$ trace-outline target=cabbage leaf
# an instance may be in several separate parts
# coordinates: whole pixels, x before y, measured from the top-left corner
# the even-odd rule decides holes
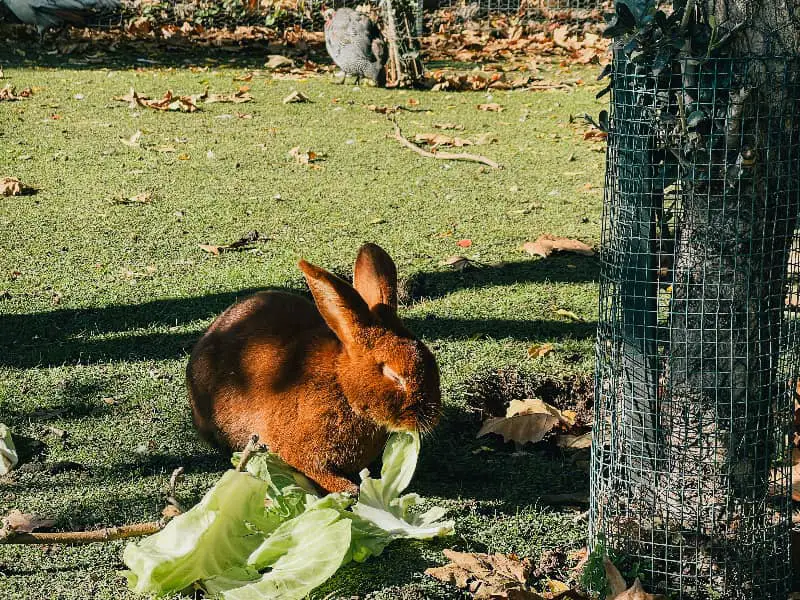
[[[18,462],[18,455],[10,431],[6,425],[0,423],[0,475],[6,475]]]
[[[412,512],[411,509],[421,503],[421,498],[416,494],[400,495],[408,486],[414,473],[420,446],[418,433],[404,432],[391,435],[384,452],[380,479],[373,479],[366,468],[361,473],[362,479],[358,501],[352,508],[354,514],[372,523],[393,539],[402,538],[426,539],[452,534],[454,530],[454,521],[441,521],[445,512],[443,508],[435,507],[421,514]]]
[[[130,570],[123,573],[134,591],[143,594],[149,593],[164,594],[183,590],[196,581],[220,574],[233,567],[245,564],[248,556],[261,542],[272,524],[265,517],[264,500],[269,484],[248,474],[230,470],[225,473],[219,481],[196,506],[172,520],[159,532],[142,540],[127,544],[123,554],[123,560]]]
[[[355,500],[347,494],[335,493],[320,497],[311,481],[269,451],[252,454],[245,472],[228,471],[194,508],[175,518],[160,532],[126,547],[122,558],[130,570],[125,573],[133,590],[140,593],[166,594],[182,590],[196,583],[205,589],[207,597],[228,600],[299,600],[330,577],[343,565],[351,561],[362,562],[381,553],[395,538],[426,538],[453,533],[453,521],[441,521],[444,509],[435,508],[418,515],[413,509],[422,501],[417,494],[400,495],[408,486],[415,471],[420,444],[416,433],[395,433],[390,437],[384,452],[381,479],[374,479],[364,469],[359,499]],[[234,466],[240,459],[240,455],[233,455]]]

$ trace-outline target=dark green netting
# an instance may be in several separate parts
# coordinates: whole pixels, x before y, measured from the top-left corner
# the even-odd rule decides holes
[[[734,57],[736,49],[713,45],[725,32],[688,24],[685,37],[706,35],[705,53],[688,53],[686,43],[667,45],[669,24],[657,25],[636,43],[621,35],[615,46],[612,72],[598,336],[595,437],[592,462],[590,540],[622,552],[640,569],[649,591],[671,594],[673,599],[785,600],[789,590],[790,481],[792,415],[799,371],[800,237],[800,61],[796,58]],[[680,28],[682,14],[676,14],[673,23]]]

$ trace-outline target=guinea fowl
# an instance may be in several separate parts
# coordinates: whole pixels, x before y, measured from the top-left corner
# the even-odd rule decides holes
[[[341,8],[335,11],[331,8],[325,11],[325,22],[324,26],[326,49],[336,65],[341,68],[345,75],[352,75],[356,77],[356,85],[363,76],[370,78],[379,86],[384,86],[386,82],[385,64],[388,57],[388,50],[382,34],[375,23],[366,15],[349,8]]]
[[[41,38],[48,29],[65,25],[83,26],[88,24],[94,20],[106,16],[119,13],[121,6],[121,0],[2,0],[14,15],[21,21],[26,24],[35,26]]]

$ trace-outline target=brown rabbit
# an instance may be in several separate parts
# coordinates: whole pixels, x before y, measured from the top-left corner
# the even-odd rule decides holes
[[[228,449],[241,449],[253,432],[290,465],[303,472],[327,491],[358,491],[351,478],[379,456],[391,430],[429,430],[438,422],[441,406],[439,371],[431,351],[403,326],[397,315],[397,271],[390,255],[373,243],[363,245],[355,264],[353,285],[301,259],[300,264],[317,306],[298,295],[274,291],[260,292],[231,307],[218,317],[194,348],[187,367],[187,382],[195,425],[203,437]]]

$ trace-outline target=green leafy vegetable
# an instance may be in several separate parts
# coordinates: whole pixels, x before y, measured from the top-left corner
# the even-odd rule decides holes
[[[252,455],[244,472],[228,471],[196,507],[174,519],[159,533],[126,547],[123,558],[130,571],[125,573],[132,588],[139,593],[165,594],[182,590],[195,583],[204,588],[208,597],[226,600],[299,600],[334,574],[338,568],[352,560],[358,562],[380,554],[392,540],[405,537],[424,539],[453,532],[453,521],[441,521],[444,511],[438,507],[417,515],[411,509],[422,501],[417,494],[401,495],[413,477],[420,446],[418,434],[396,433],[391,436],[384,452],[381,479],[372,479],[366,470],[362,472],[362,485],[358,502],[346,494],[336,493],[319,498],[311,481],[295,471],[274,454],[263,452]],[[233,460],[236,465],[241,456],[235,454]]]
[[[286,552],[272,564],[272,569],[258,581],[221,593],[223,600],[264,600],[268,599],[299,600],[331,577],[345,561],[351,541],[351,526],[346,520],[338,520],[319,529],[313,529],[302,535],[290,536],[290,543],[285,548]],[[290,522],[299,521],[308,515],[304,514]],[[312,511],[308,514],[323,511]]]
[[[405,432],[393,435],[389,440],[383,456],[381,479],[372,479],[366,469],[361,473],[362,481],[360,489],[359,499],[352,509],[355,514],[369,521],[393,538],[405,538],[426,539],[453,533],[454,527],[453,521],[441,521],[445,511],[441,508],[433,508],[422,514],[411,513],[411,508],[419,504],[422,499],[416,494],[399,495],[409,484],[415,470],[420,443],[418,434]]]
[[[130,570],[124,573],[132,589],[139,593],[168,593],[182,590],[196,581],[220,574],[233,567],[246,564],[247,558],[263,539],[264,535],[257,535],[258,531],[267,532],[271,524],[265,520],[264,500],[269,484],[246,473],[228,471],[196,506],[168,523],[163,530],[143,540],[128,544],[123,554],[123,560]]]
[[[6,425],[0,423],[0,475],[6,475],[18,462],[18,455],[10,431]]]

